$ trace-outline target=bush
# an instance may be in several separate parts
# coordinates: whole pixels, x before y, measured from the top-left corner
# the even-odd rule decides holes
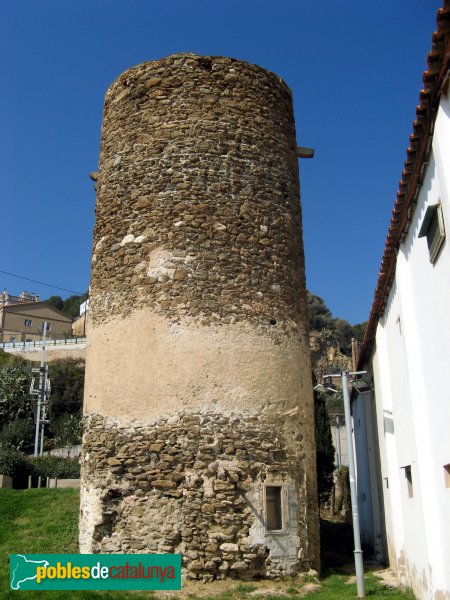
[[[81,416],[82,411],[84,380],[85,370],[84,361],[75,359],[63,359],[49,363],[49,376],[52,388],[50,410],[52,424],[51,428],[53,432],[53,424],[61,417],[70,414]]]
[[[12,448],[0,448],[0,473],[11,477],[15,477],[19,475],[28,474],[30,466],[26,457]]]
[[[80,477],[80,466],[78,460],[69,458],[52,456],[45,456],[41,457],[29,457],[28,462],[31,474],[37,476],[63,479],[67,478],[72,479],[76,479]]]
[[[11,422],[21,419],[28,419],[33,413],[32,403],[29,394],[30,380],[30,371],[28,367],[18,366],[5,366],[0,369],[0,429],[2,429]]]
[[[0,349],[0,365],[9,364],[11,355],[7,353],[2,349]]]
[[[63,479],[65,478],[76,479],[80,477],[80,466],[78,460],[69,458],[50,456],[36,457],[26,456],[12,449],[0,449],[0,473],[12,477],[21,477],[30,475],[37,476]]]
[[[51,425],[56,447],[66,447],[81,444],[83,428],[82,417],[71,414],[69,415],[64,415],[55,420],[55,422]]]
[[[0,431],[0,447],[18,450],[23,449],[30,449],[33,447],[35,431],[34,422],[30,419],[18,419],[11,422]]]

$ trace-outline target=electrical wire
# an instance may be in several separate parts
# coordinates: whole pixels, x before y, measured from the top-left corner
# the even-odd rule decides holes
[[[35,283],[37,284],[56,289],[73,293],[77,295],[83,295],[83,294],[77,291],[76,291],[61,287],[35,280],[22,276],[12,273],[1,270],[0,269],[0,273],[1,273],[18,278]]]

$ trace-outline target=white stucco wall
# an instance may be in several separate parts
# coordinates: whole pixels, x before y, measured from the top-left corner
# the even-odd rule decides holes
[[[450,360],[450,104],[448,96],[443,96],[436,121],[431,154],[407,236],[399,248],[394,283],[390,291],[384,314],[378,324],[374,351],[368,368],[373,372],[379,441],[388,551],[390,563],[404,583],[411,586],[419,599],[450,600],[450,488],[445,487],[444,466],[450,462],[450,388],[449,384]],[[419,239],[418,235],[427,207],[440,202],[442,206],[447,238],[435,264],[430,263],[426,238]],[[409,497],[405,469],[408,464],[412,467],[413,497]],[[356,411],[365,411],[360,398],[356,404]]]
[[[340,421],[339,428],[336,424],[335,418],[330,419],[330,426],[334,448],[335,448],[335,466],[349,466],[348,453],[347,435],[344,416],[343,415],[340,417]],[[339,452],[339,439],[340,441],[340,461],[338,456]]]

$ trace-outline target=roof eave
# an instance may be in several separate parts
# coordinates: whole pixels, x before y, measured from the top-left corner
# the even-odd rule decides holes
[[[434,126],[441,94],[447,92],[449,84],[450,42],[450,0],[444,0],[443,7],[437,11],[437,29],[432,35],[432,48],[427,57],[427,69],[423,75],[424,88],[419,93],[419,104],[416,109],[416,118],[413,123],[413,129],[402,174],[385,245],[370,315],[361,350],[358,369],[366,362],[373,349],[378,321],[382,314],[394,278],[398,248],[408,229],[422,182],[423,176],[431,146]]]

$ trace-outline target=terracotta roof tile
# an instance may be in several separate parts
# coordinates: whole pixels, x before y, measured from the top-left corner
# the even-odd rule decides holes
[[[432,133],[441,91],[448,82],[447,76],[450,62],[450,0],[443,0],[443,7],[437,11],[437,29],[432,35],[432,48],[427,57],[427,69],[423,74],[424,87],[419,94],[419,104],[416,109],[416,118],[413,122],[413,132],[409,138],[409,145],[406,151],[406,158],[389,227],[373,302],[359,360],[361,366],[372,350],[378,321],[382,313],[395,273],[397,250],[408,229],[409,223],[413,212],[418,191],[422,182],[422,176],[432,137]]]

